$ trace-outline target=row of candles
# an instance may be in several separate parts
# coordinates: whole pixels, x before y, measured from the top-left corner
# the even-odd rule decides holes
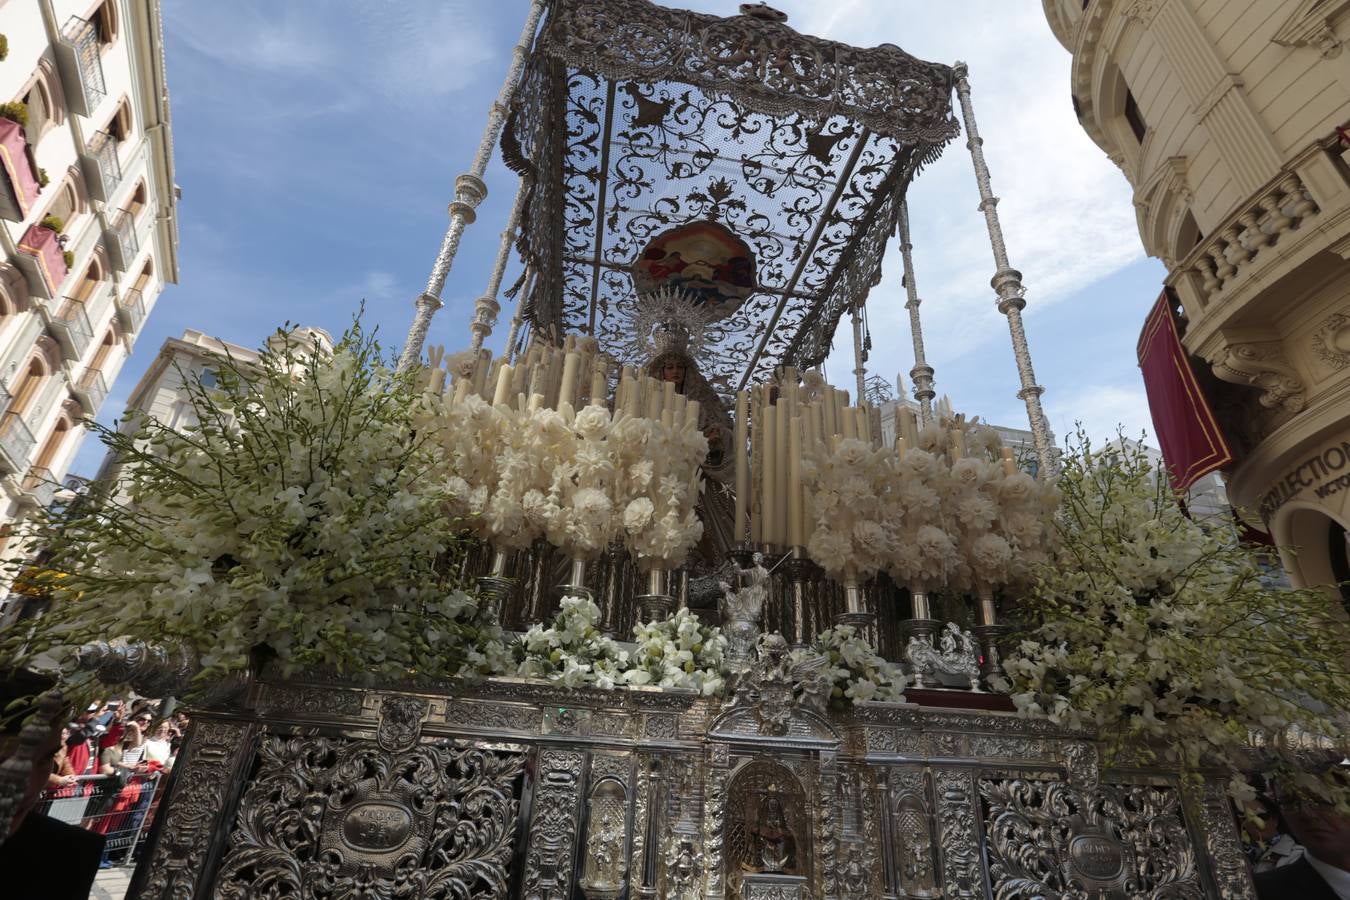
[[[834,451],[842,440],[861,440],[875,450],[882,445],[880,410],[866,402],[850,406],[849,393],[827,385],[820,386],[808,400],[794,370],[787,368],[781,387],[762,384],[737,393],[734,446],[735,458],[736,540],[759,546],[802,547],[808,543],[810,528],[802,463],[805,456],[821,459]],[[898,405],[895,411],[895,451],[901,456],[919,444],[919,424],[914,410]],[[962,417],[956,418],[948,440],[949,463],[968,455]],[[1010,475],[1017,471],[1010,448],[1001,449],[1003,471]]]
[[[675,384],[647,376],[628,364],[619,368],[609,356],[598,351],[594,343],[569,334],[562,346],[534,343],[512,365],[503,358],[493,359],[489,350],[481,349],[463,374],[450,374],[454,399],[458,403],[472,394],[492,404],[532,410],[542,408],[574,411],[585,405],[608,405],[608,383],[618,368],[618,380],[613,407],[614,416],[643,417],[659,421],[667,427],[698,427],[700,403],[677,393]],[[429,389],[438,393],[445,390],[447,372],[438,368],[431,371]]]

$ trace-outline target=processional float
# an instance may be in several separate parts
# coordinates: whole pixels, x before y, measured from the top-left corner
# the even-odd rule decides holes
[[[552,616],[561,593],[594,597],[604,631],[617,635],[685,606],[724,626],[734,669],[726,699],[658,687],[577,688],[513,677],[474,685],[374,684],[321,672],[257,680],[239,700],[201,711],[132,890],[136,896],[791,898],[1092,896],[1247,897],[1252,892],[1221,783],[1181,784],[1173,774],[1103,768],[1093,737],[1015,715],[997,685],[1000,598],[1017,588],[1045,548],[1046,477],[1056,465],[1021,317],[1025,290],[1005,248],[964,67],[922,62],[890,44],[864,50],[796,33],[779,12],[755,3],[724,19],[631,0],[534,0],[470,172],[458,177],[448,227],[401,358],[452,413],[490,407],[526,429],[538,410],[556,410],[581,455],[618,445],[621,428],[637,433],[650,458],[599,466],[608,482],[524,488],[498,469],[469,484],[484,543],[473,572],[506,628],[521,631]],[[1017,461],[988,429],[934,410],[934,371],[925,356],[906,198],[908,185],[964,124],[994,258],[992,289],[1009,327],[1035,458]],[[475,302],[469,351],[422,362],[427,333],[463,233],[488,190],[482,178],[497,142],[520,183],[486,292]],[[902,254],[917,413],[899,408],[895,441],[883,446],[879,410],[865,398],[866,304],[894,236]],[[903,702],[834,702],[802,652],[822,630],[848,626],[912,676]],[[820,369],[847,315],[857,364],[849,391],[826,383]],[[500,316],[501,283],[513,253],[524,262],[503,354],[482,348]],[[969,604],[974,635],[934,617],[934,594]],[[602,493],[612,515],[587,518],[588,503]]]

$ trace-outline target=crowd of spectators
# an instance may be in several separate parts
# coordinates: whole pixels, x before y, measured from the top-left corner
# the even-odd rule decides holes
[[[45,788],[38,800],[37,810],[105,836],[105,847],[100,866],[106,868],[129,860],[141,834],[148,828],[165,781],[186,732],[188,716],[147,698],[113,699],[90,706],[62,729],[60,746],[52,761]]]

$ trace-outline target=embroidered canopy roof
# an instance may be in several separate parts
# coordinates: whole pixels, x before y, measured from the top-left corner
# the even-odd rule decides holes
[[[773,10],[743,6],[743,15],[723,18],[661,7],[644,0],[554,0],[530,59],[503,136],[504,157],[531,185],[517,246],[538,276],[525,308],[537,334],[592,333],[606,350],[623,359],[622,305],[634,302],[634,268],[645,251],[672,260],[652,240],[699,222],[723,226],[747,245],[753,259],[734,275],[753,288],[741,291],[722,323],[720,342],[699,365],[722,392],[762,378],[777,364],[811,366],[825,358],[840,316],[875,284],[905,189],[915,172],[959,132],[951,107],[952,68],[916,59],[891,44],[865,50],[797,33]]]

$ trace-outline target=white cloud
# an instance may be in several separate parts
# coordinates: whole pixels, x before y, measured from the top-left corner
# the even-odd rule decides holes
[[[1071,435],[1079,422],[1092,442],[1099,445],[1116,438],[1118,430],[1131,438],[1138,438],[1142,429],[1151,435],[1145,440],[1151,442],[1152,425],[1146,396],[1142,386],[1126,386],[1114,384],[1089,384],[1083,386],[1064,390],[1052,397],[1047,395],[1046,411],[1052,428],[1062,445],[1064,437]]]

